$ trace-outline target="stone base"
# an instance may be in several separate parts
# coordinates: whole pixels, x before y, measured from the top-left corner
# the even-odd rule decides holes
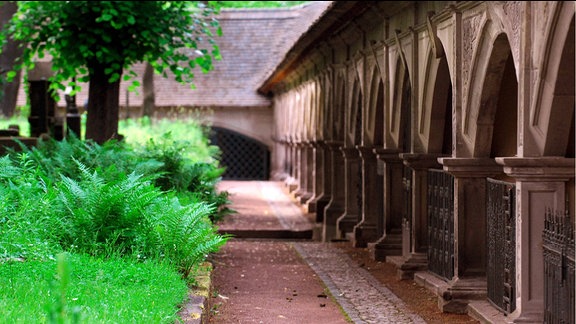
[[[397,277],[401,280],[414,280],[414,273],[422,271],[426,271],[428,268],[428,264],[426,255],[418,254],[413,254],[408,257],[400,256],[386,256],[386,262],[390,263],[396,266],[397,272]]]
[[[473,318],[476,319],[482,323],[497,324],[507,324],[514,323],[513,319],[510,318],[504,314],[490,303],[488,300],[479,300],[477,301],[470,301],[468,308],[468,315]]]
[[[316,222],[322,223],[324,219],[324,214],[325,210],[324,210],[330,201],[329,197],[323,196],[322,196],[315,200],[315,204]]]
[[[307,201],[309,201],[312,197],[313,196],[312,193],[306,192],[300,192],[302,193],[298,196],[298,200],[302,205],[306,205]]]
[[[338,219],[344,211],[344,209],[337,207],[328,205],[324,211],[324,215],[322,233],[322,241],[327,242],[331,241],[335,239],[342,239],[343,237],[338,230],[337,225]]]
[[[369,243],[372,243],[378,240],[377,226],[372,226],[361,223],[354,227],[352,245],[357,248],[363,248],[367,247]]]
[[[402,254],[402,238],[401,234],[396,234],[390,233],[381,238],[377,241],[373,243],[369,243],[368,247],[370,255],[374,260],[379,261],[385,261],[387,256],[398,256]]]
[[[338,218],[338,219],[336,223],[337,224],[337,228],[340,237],[346,237],[348,233],[353,233],[354,229],[358,222],[357,216],[355,215],[343,215]]]
[[[485,300],[487,296],[486,282],[485,278],[474,278],[458,279],[453,282],[448,282],[441,278],[430,272],[418,272],[414,273],[414,281],[418,284],[428,289],[438,297],[438,307],[442,312],[458,314],[467,314],[468,310],[468,306],[471,300]]]

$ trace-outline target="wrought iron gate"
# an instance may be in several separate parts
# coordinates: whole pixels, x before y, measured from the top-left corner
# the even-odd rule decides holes
[[[403,180],[402,178],[403,189],[404,203],[402,215],[403,217],[403,223],[409,227],[411,223],[412,213],[412,169],[406,166],[403,166]]]
[[[543,236],[544,276],[544,298],[545,304],[544,323],[548,324],[565,323],[575,323],[575,251],[574,230],[570,216],[567,214],[562,216],[547,210],[545,216],[545,226]]]
[[[487,241],[488,245],[487,254],[487,291],[489,301],[506,314],[508,314],[515,310],[515,258],[516,254],[515,239],[515,224],[516,220],[515,211],[515,185],[510,183],[488,178],[487,181]]]
[[[454,205],[453,201],[454,191],[454,181],[453,176],[440,170],[429,169],[428,174],[428,201],[427,205],[428,215],[428,265],[430,271],[450,281],[454,274]]]
[[[401,245],[404,252],[408,251],[412,251],[412,239],[413,235],[412,228],[412,186],[413,188],[412,179],[412,169],[404,164],[403,166],[402,184],[403,192],[403,203],[401,212],[402,216],[401,222],[402,240]]]
[[[222,177],[227,180],[268,180],[269,176],[269,166],[270,154],[268,148],[263,144],[255,140],[233,131],[223,128],[213,127],[210,138],[211,144],[219,147],[221,151],[220,162],[221,166],[225,167],[226,169]]]

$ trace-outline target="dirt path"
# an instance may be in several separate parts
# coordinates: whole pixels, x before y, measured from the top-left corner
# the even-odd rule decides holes
[[[328,324],[349,323],[339,306],[328,295],[322,282],[301,258],[290,244],[286,242],[265,240],[232,240],[213,258],[214,270],[213,274],[214,292],[212,302],[212,314],[210,323],[307,323]]]

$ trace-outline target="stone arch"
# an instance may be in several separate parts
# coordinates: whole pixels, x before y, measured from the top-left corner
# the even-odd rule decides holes
[[[352,85],[352,89],[350,91],[351,94],[348,109],[349,113],[346,119],[347,124],[346,131],[347,135],[345,139],[345,146],[350,147],[361,144],[362,126],[362,108],[363,98],[359,80],[355,77]]]
[[[319,84],[320,98],[320,102],[322,113],[321,123],[323,128],[322,135],[321,139],[325,141],[332,139],[331,133],[333,125],[334,110],[333,105],[332,95],[333,89],[330,80],[331,71],[327,70],[322,76],[321,80]]]
[[[524,152],[525,154],[533,155],[574,157],[574,136],[575,82],[574,78],[575,68],[575,35],[574,4],[572,3],[572,10],[562,10],[564,6],[570,5],[562,2],[559,6],[555,21],[550,30],[549,42],[542,60],[542,77],[539,81],[536,93],[538,97],[534,100],[535,106],[531,108],[530,124],[534,127],[533,134],[535,140],[536,152]]]
[[[336,84],[334,94],[334,101],[332,106],[334,111],[333,120],[332,136],[332,140],[340,142],[344,142],[345,118],[345,110],[346,86],[346,81],[344,73],[340,72],[336,74]]]
[[[490,146],[489,158],[502,157],[512,157],[517,155],[518,105],[518,83],[516,79],[516,75],[512,52],[510,52],[504,67],[500,84],[500,88],[497,94],[498,101],[497,101],[493,118],[492,135],[492,141]],[[478,117],[479,122],[483,122],[483,115]],[[483,133],[476,139],[484,137]],[[485,121],[489,123],[491,119]]]
[[[371,81],[369,85],[371,89],[370,92],[369,104],[367,107],[367,111],[365,120],[366,122],[365,129],[366,133],[364,146],[383,146],[384,116],[383,118],[384,110],[384,85],[378,69],[373,69],[372,74]]]
[[[436,59],[431,49],[428,56],[424,86],[424,95],[421,113],[417,121],[417,133],[414,150],[421,153],[442,153],[446,155],[450,155],[452,151],[452,85],[449,68],[446,55]]]
[[[314,130],[314,140],[319,141],[324,140],[325,136],[325,108],[324,87],[323,83],[324,83],[325,78],[321,75],[315,80],[313,90],[315,94],[315,120],[316,126]]]
[[[506,68],[515,69],[513,65],[511,48],[506,34],[500,33],[494,39],[491,45],[482,47],[488,51],[489,55],[483,55],[475,70],[480,77],[473,82],[469,88],[471,93],[474,93],[473,89],[477,88],[482,89],[479,94],[478,100],[470,101],[469,112],[466,116],[467,134],[472,143],[471,150],[472,157],[489,157],[491,153],[493,141],[493,133],[495,124],[497,109],[499,105],[501,87]],[[514,73],[514,79],[517,87],[516,73]],[[513,93],[514,97],[517,97],[517,93]],[[505,96],[510,98],[510,93]],[[514,140],[515,142],[516,133],[514,133]],[[517,107],[514,107],[514,111],[517,111]]]
[[[222,176],[224,180],[268,180],[270,175],[270,150],[265,144],[255,139],[229,129],[217,127],[212,127],[210,135],[211,144],[219,147],[221,152],[219,159],[220,165],[226,168]]]
[[[213,119],[203,123],[203,125],[208,126],[213,129],[216,128],[229,130],[230,131],[241,135],[251,140],[261,143],[266,146],[268,150],[271,150],[274,144],[272,138],[272,129],[269,133],[264,131],[258,132],[258,124],[262,121],[256,120],[252,120],[245,115],[243,115],[232,118],[213,118]],[[242,123],[234,122],[242,119]],[[270,122],[272,122],[274,118],[270,117]]]
[[[390,140],[387,143],[387,148],[396,148],[404,152],[410,152],[411,146],[411,129],[410,125],[411,121],[411,99],[412,93],[408,69],[400,58],[398,58],[393,93],[392,104],[387,133]]]

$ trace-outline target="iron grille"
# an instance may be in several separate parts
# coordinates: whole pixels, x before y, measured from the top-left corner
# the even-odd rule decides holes
[[[219,147],[221,151],[220,162],[221,166],[226,168],[222,178],[226,180],[269,180],[269,164],[270,154],[268,148],[263,144],[255,140],[233,131],[223,128],[213,127],[210,138],[211,144]]]
[[[440,170],[429,169],[428,174],[428,190],[427,194],[428,226],[428,265],[430,271],[450,281],[454,274],[454,206],[453,202],[454,190],[454,180],[453,176]]]
[[[406,166],[403,166],[403,177],[402,181],[403,187],[404,202],[403,209],[403,220],[407,225],[411,224],[412,212],[412,169]]]
[[[488,244],[487,255],[487,292],[489,301],[507,315],[515,310],[515,259],[516,255],[515,238],[515,185],[510,183],[488,178],[487,183],[487,240]]]
[[[545,223],[543,235],[544,275],[544,296],[545,306],[544,323],[551,324],[563,323],[561,324],[575,323],[575,268],[574,229],[572,225],[571,217],[567,213],[563,216],[557,213],[547,209],[545,213]]]

